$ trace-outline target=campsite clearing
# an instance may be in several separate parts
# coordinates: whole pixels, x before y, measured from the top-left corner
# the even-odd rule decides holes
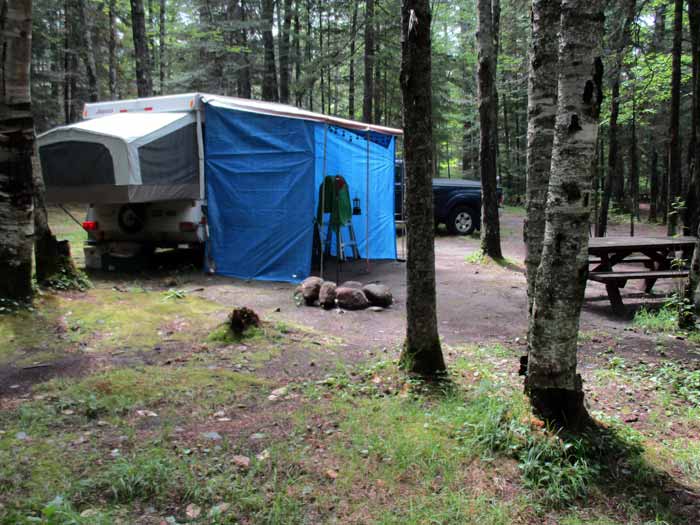
[[[447,392],[437,392],[398,373],[395,363],[404,333],[405,271],[401,262],[372,263],[370,275],[346,263],[342,279],[383,282],[391,287],[397,303],[382,312],[350,312],[296,307],[292,300],[293,285],[235,280],[202,274],[183,254],[157,253],[154,268],[135,274],[92,274],[93,288],[83,293],[42,293],[36,312],[0,316],[0,335],[7,342],[0,355],[0,523],[25,523],[28,517],[53,514],[76,523],[356,523],[426,523],[428,518],[446,523],[694,523],[700,518],[697,494],[700,489],[700,376],[697,338],[676,332],[653,309],[631,321],[613,316],[602,285],[591,283],[582,318],[580,366],[590,412],[608,428],[599,435],[577,439],[551,437],[529,413],[517,372],[524,345],[526,299],[520,238],[523,213],[508,209],[503,213],[507,267],[474,256],[479,239],[441,235],[436,239],[439,321],[452,381]],[[238,340],[219,329],[233,306],[251,306],[264,323]],[[50,213],[58,232],[72,229],[56,209]],[[626,292],[625,303],[638,307],[644,296]],[[646,236],[659,228],[642,226]]]

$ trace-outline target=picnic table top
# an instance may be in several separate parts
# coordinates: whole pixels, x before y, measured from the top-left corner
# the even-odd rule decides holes
[[[694,236],[664,237],[650,237],[636,236],[634,237],[596,237],[589,239],[589,250],[613,250],[622,248],[625,249],[638,249],[693,246],[697,240]]]

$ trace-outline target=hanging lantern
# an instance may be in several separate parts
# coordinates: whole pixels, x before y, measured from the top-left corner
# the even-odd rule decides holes
[[[362,211],[360,205],[360,199],[356,197],[352,199],[353,205],[353,215],[361,215]]]

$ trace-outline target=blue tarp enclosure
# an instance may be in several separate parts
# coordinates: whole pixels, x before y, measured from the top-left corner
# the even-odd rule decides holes
[[[352,218],[361,257],[372,259],[396,259],[396,244],[394,218],[394,167],[395,137],[375,132],[357,131],[322,122],[234,109],[214,99],[205,103],[205,168],[210,236],[209,250],[217,273],[238,278],[296,282],[310,275],[315,220],[319,190],[324,175],[342,175],[349,184],[351,198],[359,198],[362,213]]]

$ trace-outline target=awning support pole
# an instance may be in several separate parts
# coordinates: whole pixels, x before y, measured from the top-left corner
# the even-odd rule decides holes
[[[319,243],[321,248],[320,267],[320,277],[324,279],[324,259],[326,247],[325,247],[323,238],[324,234],[323,224],[325,213],[325,199],[326,189],[324,185],[326,176],[327,156],[327,137],[328,125],[327,122],[324,126],[323,160],[322,169],[322,182],[321,187],[324,189],[321,192],[321,209],[319,231]]]
[[[201,108],[197,108],[195,111],[196,117],[196,122],[197,144],[198,150],[199,174],[200,200],[204,201],[206,198],[204,164],[204,155],[203,136],[202,127]]]

